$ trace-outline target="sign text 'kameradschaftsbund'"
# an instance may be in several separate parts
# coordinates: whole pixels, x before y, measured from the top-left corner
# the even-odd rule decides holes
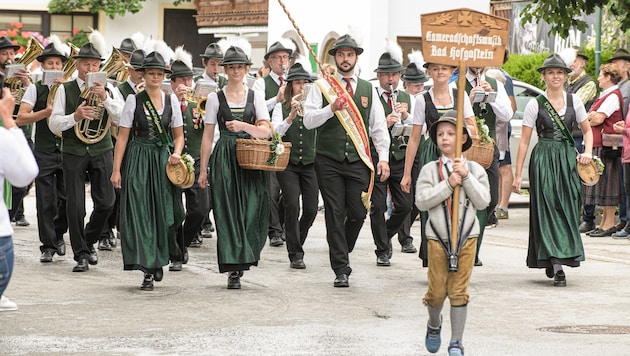
[[[429,63],[435,63],[453,65],[457,66],[462,60],[470,66],[500,66],[503,62],[503,58],[508,39],[509,20],[468,9],[455,9],[444,12],[421,14],[422,49],[425,61]]]

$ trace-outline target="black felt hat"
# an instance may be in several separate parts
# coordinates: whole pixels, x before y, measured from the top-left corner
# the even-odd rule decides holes
[[[630,54],[627,49],[622,48],[620,48],[616,50],[612,57],[608,62],[610,63],[612,60],[619,59],[623,59],[629,61],[630,61]]]
[[[167,69],[165,61],[161,54],[155,51],[148,54],[144,59],[142,66],[139,70],[144,71],[148,69],[162,69],[166,73],[171,73],[171,70]]]
[[[305,80],[312,81],[311,74],[305,70],[301,64],[299,63],[295,63],[289,68],[286,80],[288,81],[301,80],[301,79]]]
[[[328,53],[333,56],[334,56],[337,50],[341,48],[353,48],[358,56],[359,55],[364,52],[363,48],[359,47],[355,39],[353,39],[350,35],[346,34],[337,39],[331,48]]]
[[[271,55],[272,54],[276,52],[283,51],[287,52],[290,57],[293,52],[293,50],[284,46],[281,42],[277,41],[271,45],[268,51],[264,56],[264,60],[268,60]]]
[[[583,49],[579,47],[576,47],[576,56],[579,57],[583,58],[586,61],[588,61],[589,58],[588,57],[585,53]]]
[[[126,38],[122,40],[122,41],[119,48],[117,49],[121,51],[121,52],[130,53],[137,49],[134,41],[130,38]]]
[[[142,67],[144,61],[145,55],[145,51],[141,49],[135,49],[131,54],[129,64],[134,70],[140,70]]]
[[[13,43],[8,37],[4,36],[0,36],[0,49],[11,48],[12,48],[16,51],[20,50],[18,49],[22,46],[13,44]]]
[[[60,52],[54,47],[54,43],[52,42],[51,42],[44,48],[42,52],[36,59],[38,62],[42,62],[48,57],[60,57],[64,63],[69,58],[64,54]]]
[[[440,123],[447,122],[457,127],[457,112],[454,110],[450,110],[441,116],[442,117],[430,126],[429,130],[430,136],[432,141],[437,145],[437,128]],[[463,134],[467,135],[466,141],[462,145],[462,152],[468,150],[472,145],[472,138],[468,131],[468,130],[465,124],[463,126]]]
[[[225,53],[222,62],[219,64],[222,66],[229,64],[243,64],[250,65],[253,63],[249,59],[245,52],[240,47],[232,46],[227,49]]]
[[[417,67],[416,63],[410,63],[405,70],[405,71],[401,78],[403,82],[416,83],[423,83],[428,81],[428,77],[426,76],[425,72]]]
[[[543,63],[543,65],[536,70],[541,73],[542,73],[543,70],[549,68],[558,68],[563,69],[566,73],[570,73],[572,71],[567,65],[564,61],[559,54],[554,53],[548,56]]]
[[[172,72],[170,76],[172,78],[188,76],[192,76],[193,72],[192,68],[188,67],[183,61],[179,60],[175,60],[171,65],[171,70]]]
[[[393,58],[389,52],[385,52],[380,56],[377,69],[374,70],[374,72],[381,73],[394,73],[402,71],[406,69],[397,60]]]
[[[91,42],[88,42],[81,47],[77,55],[76,55],[72,58],[79,59],[93,59],[104,60]]]
[[[219,45],[216,43],[210,43],[206,48],[204,53],[200,55],[202,57],[208,59],[223,59],[224,54],[221,49]]]

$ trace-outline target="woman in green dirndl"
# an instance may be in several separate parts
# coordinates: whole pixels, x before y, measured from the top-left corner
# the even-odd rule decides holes
[[[153,290],[153,281],[161,281],[163,276],[162,267],[169,264],[169,252],[177,252],[176,232],[185,217],[181,200],[181,191],[170,182],[166,173],[166,164],[179,164],[184,143],[182,115],[177,98],[174,94],[165,94],[160,88],[166,73],[171,73],[166,68],[164,58],[157,52],[151,52],[145,59],[141,70],[144,71],[145,90],[128,97],[123,109],[119,125],[119,132],[114,154],[114,166],[111,180],[115,188],[121,188],[121,246],[125,270],[140,270],[144,272],[144,278],[141,286],[141,290]]]
[[[198,182],[201,187],[206,187],[210,179],[214,206],[213,211],[217,234],[217,249],[219,269],[221,273],[228,272],[228,289],[241,289],[240,278],[245,270],[257,265],[267,237],[269,208],[268,173],[264,171],[242,169],[238,164],[236,157],[236,138],[269,138],[271,133],[270,120],[263,95],[247,88],[243,81],[251,63],[246,53],[241,47],[231,46],[225,53],[222,64],[228,77],[228,84],[219,92],[209,94],[206,105],[205,124],[201,150],[201,170]],[[220,130],[220,137],[213,147],[213,141],[215,126]],[[207,167],[210,158],[209,174]]]
[[[591,163],[593,136],[584,106],[578,95],[564,92],[564,85],[567,75],[571,71],[558,54],[552,54],[544,61],[543,66],[537,69],[541,74],[547,88],[544,94],[530,100],[524,112],[521,137],[517,154],[516,169],[513,187],[515,192],[520,193],[522,180],[522,169],[532,133],[535,127],[539,139],[531,154],[529,170],[530,194],[529,242],[527,258],[528,268],[545,268],[547,277],[554,278],[553,286],[566,286],[566,277],[562,265],[578,267],[585,258],[581,237],[578,229],[582,196],[582,188],[577,171],[576,152],[571,133],[575,123],[579,124],[584,136],[585,152],[577,155],[577,161],[584,164]]]
[[[440,152],[436,144],[422,134],[423,126],[429,127],[448,111],[457,109],[457,91],[449,85],[449,81],[455,70],[454,66],[434,63],[426,63],[422,66],[427,69],[427,73],[433,80],[433,86],[426,92],[417,96],[415,100],[412,124],[413,125],[406,152],[404,174],[401,184],[403,191],[410,192],[412,183],[411,177],[414,159],[418,150],[420,150],[418,161],[419,160],[420,171],[425,164],[437,160],[440,156]],[[467,94],[464,93],[463,117],[471,134],[475,136],[476,126],[473,109]],[[421,236],[420,257],[423,261],[423,266],[428,267],[427,250],[427,240],[425,232],[425,225],[428,219],[428,212],[420,210],[421,224]]]

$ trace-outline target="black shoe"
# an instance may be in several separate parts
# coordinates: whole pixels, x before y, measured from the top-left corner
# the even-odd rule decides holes
[[[187,248],[185,248],[185,251],[184,251],[182,264],[187,264],[189,260],[189,254],[187,250]]]
[[[75,267],[73,268],[72,272],[85,272],[89,270],[89,267],[87,259],[83,258],[80,258]]]
[[[601,233],[603,230],[597,227],[597,228],[594,229],[590,231],[585,233],[588,237],[589,236],[593,233]]]
[[[182,263],[181,261],[172,261],[171,265],[169,267],[169,271],[182,271],[183,268]]]
[[[215,232],[215,229],[213,223],[210,221],[209,221],[207,226],[205,227],[211,232]]]
[[[401,252],[404,253],[416,253],[417,251],[417,250],[411,242],[404,244],[401,249]]]
[[[162,281],[163,277],[163,271],[162,267],[161,267],[157,269],[154,275],[154,279],[157,283],[158,282]]]
[[[489,215],[488,215],[486,223],[486,227],[496,227],[498,224],[498,220],[496,216],[496,214],[494,211]]]
[[[64,241],[63,238],[62,238],[58,240],[56,244],[57,251],[55,252],[60,256],[64,256],[66,253],[66,246]]]
[[[202,244],[203,241],[200,235],[195,236],[191,242],[189,247],[194,248],[200,248]]]
[[[116,236],[111,228],[109,231],[108,241],[111,248],[115,248],[117,245],[117,240]]]
[[[277,236],[275,236],[270,238],[270,246],[276,247],[284,245],[284,242],[281,237]]]
[[[235,271],[236,272],[231,272],[228,274],[228,278],[227,289],[241,289],[240,277],[241,275],[240,273]]]
[[[615,225],[616,232],[623,230],[626,225],[626,223],[621,221],[619,223]]]
[[[50,250],[46,250],[41,254],[40,258],[40,262],[44,263],[48,263],[53,261],[53,255],[54,253]]]
[[[30,223],[26,220],[24,216],[23,216],[18,219],[15,220],[16,226],[26,227],[30,225]]]
[[[481,260],[477,258],[475,260],[474,266],[480,267],[478,266],[483,266],[483,264]]]
[[[545,272],[546,276],[549,278],[554,278],[554,276],[553,267],[549,266],[551,267],[546,267]]]
[[[566,285],[566,278],[565,273],[561,270],[555,274],[554,279],[553,286],[565,287]]]
[[[93,245],[89,245],[90,253],[88,260],[89,264],[92,265],[97,265],[98,263],[98,257],[97,253],[94,248]]]
[[[591,223],[583,222],[579,225],[579,232],[582,233],[587,233],[594,230],[595,229],[595,225]]]
[[[103,251],[103,250],[110,251],[112,249],[110,245],[109,240],[108,238],[101,238],[99,241],[98,246],[98,250]]]
[[[391,265],[390,260],[386,254],[382,254],[384,255],[377,256],[377,260],[376,265],[379,266],[389,266]]]
[[[291,261],[290,266],[290,268],[297,269],[305,269],[306,267],[305,263],[304,263],[303,259],[298,259],[294,261]]]
[[[153,280],[153,276],[150,274],[145,274],[144,277],[143,281],[140,288],[142,290],[148,291],[152,291],[154,289]]]
[[[213,226],[209,225],[205,227],[204,227],[201,232],[201,236],[204,238],[212,238],[213,236],[212,234],[214,231],[215,230]]]
[[[340,274],[342,275],[338,275],[334,281],[334,287],[349,287],[349,282],[348,275],[346,274]]]
[[[617,232],[616,227],[614,226],[609,229],[605,230],[598,229],[600,230],[591,232],[589,236],[592,237],[606,237],[611,236],[615,233]]]

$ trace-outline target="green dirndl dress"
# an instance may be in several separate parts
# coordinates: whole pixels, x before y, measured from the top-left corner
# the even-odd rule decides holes
[[[269,175],[267,171],[250,170],[242,169],[238,164],[236,156],[236,138],[250,138],[247,133],[235,133],[226,129],[225,124],[219,121],[220,137],[213,149],[210,161],[210,175],[213,200],[213,213],[217,235],[217,249],[219,269],[221,273],[225,272],[249,270],[250,266],[257,266],[261,252],[265,244],[268,231],[270,203],[268,186],[269,182]],[[231,108],[232,118],[243,122],[243,109]]]
[[[529,242],[527,258],[527,266],[531,268],[543,268],[550,267],[553,263],[576,267],[585,259],[581,236],[578,229],[581,204],[582,200],[582,186],[577,172],[576,153],[573,145],[569,141],[547,138],[540,138],[532,152],[529,166],[530,184],[530,201]]]
[[[121,247],[123,256],[124,270],[141,270],[146,273],[152,274],[169,263],[169,253],[175,255],[179,252],[176,240],[176,232],[183,222],[185,215],[181,199],[181,190],[173,185],[168,178],[166,172],[166,167],[170,155],[166,146],[162,145],[153,125],[149,125],[149,137],[131,136],[122,165],[122,183],[120,207]],[[137,115],[133,120],[138,120]]]

